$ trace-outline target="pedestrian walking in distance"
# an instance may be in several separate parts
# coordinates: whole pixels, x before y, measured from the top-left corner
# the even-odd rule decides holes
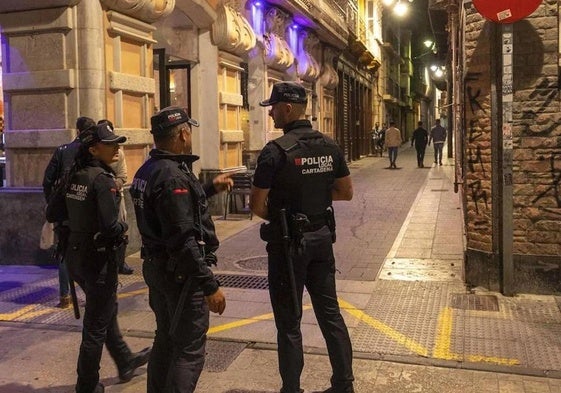
[[[166,107],[151,117],[151,129],[155,145],[148,160],[141,166],[135,175],[130,188],[138,226],[142,241],[143,275],[149,290],[149,304],[155,315],[156,330],[152,354],[148,364],[147,393],[194,393],[205,359],[206,336],[209,326],[209,311],[222,314],[226,306],[226,299],[210,268],[216,261],[215,253],[219,244],[208,208],[207,198],[232,186],[233,182],[228,175],[219,175],[203,188],[192,171],[192,165],[199,157],[191,154],[192,140],[192,127],[198,127],[200,123],[189,117],[184,109],[176,107]]]
[[[274,85],[269,99],[261,102],[260,106],[270,106],[269,115],[273,118],[275,127],[283,130],[284,136],[268,143],[259,155],[249,202],[253,213],[268,221],[261,229],[261,238],[267,242],[269,291],[277,330],[279,371],[282,381],[281,393],[301,393],[300,378],[304,363],[301,328],[302,312],[302,297],[304,286],[308,290],[319,325],[327,345],[332,370],[331,385],[324,393],[353,393],[352,349],[349,335],[338,305],[335,281],[335,262],[332,245],[335,239],[335,224],[331,200],[351,200],[353,193],[351,177],[342,152],[335,142],[318,131],[313,130],[310,122],[306,119],[307,95],[304,87],[294,82],[281,82]]]
[[[437,164],[442,165],[442,157],[443,147],[446,140],[446,130],[443,126],[442,128],[440,119],[437,119],[435,126],[431,130],[428,143],[430,147],[431,141],[433,142],[434,152],[434,163]]]
[[[395,127],[395,122],[391,121],[390,123],[390,127],[386,130],[385,135],[385,147],[388,151],[389,160],[390,164],[390,168],[396,169],[397,168],[396,164],[396,160],[398,155],[398,150],[402,143],[401,133],[400,130]]]
[[[423,122],[419,120],[417,129],[414,130],[411,141],[411,146],[415,145],[415,151],[416,149],[418,168],[424,168],[424,160],[425,152],[428,140],[428,134],[427,130],[423,128]]]
[[[79,134],[80,146],[70,173],[70,179],[66,192],[66,204],[68,212],[70,234],[65,258],[68,262],[70,278],[79,284],[86,296],[86,301],[80,350],[77,369],[78,377],[76,388],[76,393],[104,393],[104,386],[99,381],[99,370],[103,347],[106,346],[118,369],[119,379],[124,383],[132,379],[137,368],[147,363],[150,352],[149,347],[137,353],[132,353],[122,336],[117,321],[117,301],[118,271],[116,251],[122,242],[122,237],[127,229],[126,223],[118,220],[120,197],[110,164],[118,159],[119,144],[126,141],[125,137],[115,135],[106,123],[90,127]]]

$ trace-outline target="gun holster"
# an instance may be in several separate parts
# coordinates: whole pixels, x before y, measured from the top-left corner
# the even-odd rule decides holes
[[[336,224],[333,207],[329,207],[326,211],[326,217],[327,225],[331,233],[332,237],[332,243],[336,243]]]

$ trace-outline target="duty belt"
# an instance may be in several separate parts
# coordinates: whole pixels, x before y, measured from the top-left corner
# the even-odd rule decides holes
[[[310,219],[310,223],[305,225],[303,228],[303,232],[312,232],[316,231],[320,229],[324,226],[327,225],[327,220],[324,218],[321,219],[311,220]]]

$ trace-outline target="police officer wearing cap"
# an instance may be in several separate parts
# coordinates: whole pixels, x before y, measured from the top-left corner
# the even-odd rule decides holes
[[[48,203],[54,188],[58,181],[62,181],[74,164],[74,160],[80,145],[79,137],[77,136],[72,142],[59,146],[53,154],[44,172],[43,184],[43,190],[45,198]],[[64,261],[64,255],[67,245],[69,232],[67,223],[63,222],[54,223],[54,230],[57,236],[57,243],[55,255],[58,264],[59,286],[60,301],[57,307],[64,308],[68,308],[72,306],[69,285],[68,270]],[[95,124],[94,120],[88,117],[79,117],[76,121],[76,128],[79,134]]]
[[[70,277],[79,284],[85,293],[86,299],[82,336],[77,368],[78,376],[76,387],[76,393],[97,393],[104,392],[104,386],[99,381],[100,361],[104,343],[117,366],[120,380],[125,383],[132,379],[135,369],[147,363],[150,351],[149,347],[133,354],[124,341],[117,322],[117,298],[116,293],[118,280],[116,251],[127,228],[125,223],[118,221],[120,196],[115,183],[114,174],[109,165],[118,159],[119,144],[126,141],[125,137],[115,135],[106,123],[94,125],[79,134],[80,144],[71,173],[66,194],[66,203],[69,219],[70,236],[65,258],[68,262]]]
[[[198,127],[199,123],[178,107],[166,107],[151,117],[151,132],[154,138],[155,148],[150,153],[150,157],[135,174],[130,190],[135,210],[138,228],[142,238],[143,274],[149,289],[149,303],[155,314],[157,326],[152,354],[148,364],[147,393],[190,393],[194,391],[204,364],[206,336],[209,326],[209,311],[222,314],[226,305],[225,297],[209,266],[217,261],[214,253],[219,244],[208,209],[207,198],[232,186],[233,182],[228,175],[219,175],[209,184],[203,187],[192,172],[192,165],[199,157],[191,154],[191,135],[193,126]]]
[[[270,222],[261,227],[261,238],[267,242],[269,291],[277,329],[279,369],[282,380],[282,393],[301,393],[300,378],[304,363],[301,328],[303,287],[307,288],[319,326],[325,339],[332,368],[331,387],[324,392],[335,393],[353,393],[352,349],[348,331],[338,305],[335,282],[335,263],[332,244],[336,232],[332,206],[332,200],[351,200],[353,193],[350,173],[341,150],[332,139],[315,130],[305,116],[307,101],[306,91],[300,84],[293,82],[279,82],[274,85],[269,99],[261,102],[260,106],[270,106],[269,115],[273,118],[275,127],[283,129],[284,135],[266,145],[258,157],[250,199],[251,208],[254,214]],[[283,221],[287,224],[287,236],[283,230]]]

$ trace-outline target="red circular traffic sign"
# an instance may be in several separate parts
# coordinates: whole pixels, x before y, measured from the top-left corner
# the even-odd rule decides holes
[[[539,6],[542,2],[542,0],[473,0],[473,4],[480,14],[486,18],[498,23],[512,23],[522,19],[532,14]]]

